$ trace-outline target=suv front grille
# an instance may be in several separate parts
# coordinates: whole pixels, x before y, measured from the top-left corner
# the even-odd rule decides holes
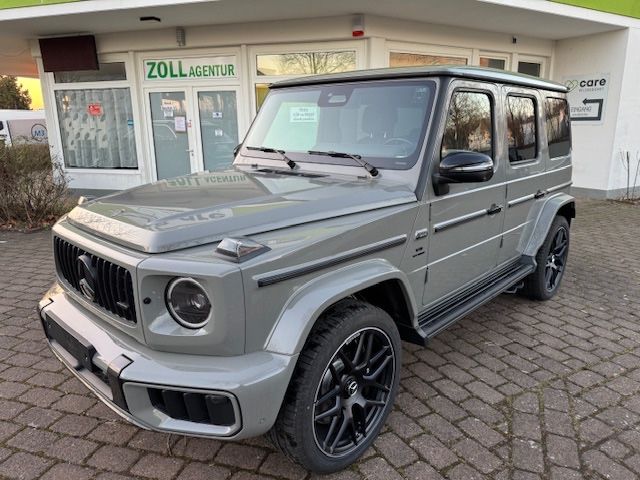
[[[95,293],[93,302],[110,312],[130,322],[136,322],[136,315],[133,290],[133,281],[130,273],[126,268],[105,260],[74,245],[58,237],[54,237],[54,253],[57,269],[61,276],[76,290],[82,295],[83,293],[80,287],[80,274],[77,263],[78,256],[86,255],[90,258],[95,276]]]

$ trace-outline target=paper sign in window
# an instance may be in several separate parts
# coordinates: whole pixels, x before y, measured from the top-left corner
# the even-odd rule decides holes
[[[290,123],[318,123],[317,115],[318,111],[316,106],[312,107],[296,106],[298,107],[290,107]]]

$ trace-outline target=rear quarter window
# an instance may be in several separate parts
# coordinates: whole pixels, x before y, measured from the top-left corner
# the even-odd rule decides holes
[[[536,103],[534,99],[530,97],[511,95],[507,95],[507,102],[508,149],[510,162],[515,162],[531,160],[537,158],[537,141],[538,137],[537,126]]]
[[[545,101],[545,108],[546,132],[548,143],[549,157],[554,158],[568,155],[571,150],[571,129],[569,112],[569,108],[566,99],[559,98],[547,97]]]

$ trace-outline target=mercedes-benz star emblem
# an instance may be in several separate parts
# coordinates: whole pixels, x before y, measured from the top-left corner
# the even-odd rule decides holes
[[[358,385],[357,381],[353,380],[351,380],[347,385],[347,393],[350,397],[356,394],[358,390]]]
[[[79,288],[82,293],[89,301],[93,302],[95,301],[96,281],[95,269],[92,264],[90,256],[86,254],[84,254],[77,257],[76,261],[76,265],[79,282]]]

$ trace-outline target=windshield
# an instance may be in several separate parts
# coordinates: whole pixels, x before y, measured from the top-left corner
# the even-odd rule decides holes
[[[378,168],[401,170],[410,168],[417,162],[432,105],[436,84],[430,80],[389,80],[359,83],[318,85],[272,90],[265,101],[245,141],[245,145],[270,148],[284,151],[297,161],[353,165],[353,161],[348,158],[325,155],[310,155],[308,151],[325,152],[341,152],[357,155]],[[242,153],[247,156],[261,156],[257,151],[250,151],[245,148]]]

